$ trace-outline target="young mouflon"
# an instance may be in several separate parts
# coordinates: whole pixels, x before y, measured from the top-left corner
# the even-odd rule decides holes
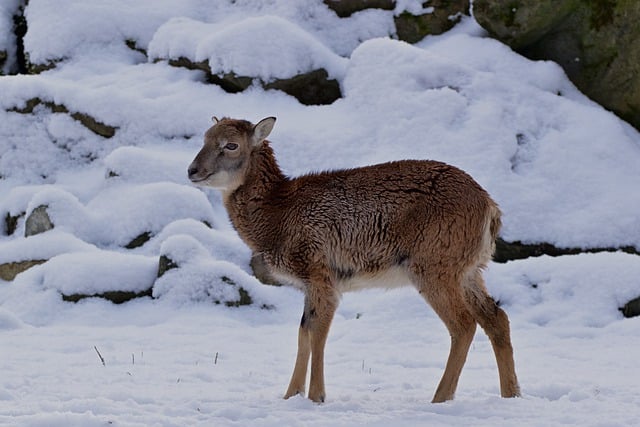
[[[206,131],[203,146],[188,169],[189,178],[195,184],[220,189],[231,221],[243,241],[257,254],[261,254],[274,276],[299,288],[304,292],[304,307],[299,329],[297,359],[285,398],[304,393],[308,363],[311,357],[309,398],[317,403],[325,400],[323,364],[327,335],[342,292],[376,286],[413,285],[446,325],[451,337],[450,352],[443,375],[432,401],[441,402],[452,399],[478,323],[489,337],[496,357],[502,397],[519,396],[508,317],[487,292],[481,273],[492,256],[501,222],[499,208],[484,189],[462,170],[440,162],[427,160],[405,160],[358,168],[308,174],[297,178],[288,178],[281,172],[267,138],[277,120],[270,116],[255,124],[242,120],[223,118]]]

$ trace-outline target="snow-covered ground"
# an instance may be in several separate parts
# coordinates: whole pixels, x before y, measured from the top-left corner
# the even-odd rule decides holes
[[[579,93],[556,64],[526,60],[487,36],[469,17],[448,33],[411,45],[393,39],[393,11],[368,10],[340,20],[319,0],[163,1],[130,3],[123,0],[30,0],[25,12],[30,26],[24,45],[33,63],[57,62],[56,68],[36,76],[0,76],[0,263],[51,259],[0,285],[0,425],[23,426],[348,425],[573,425],[614,426],[635,424],[640,416],[640,385],[637,380],[640,319],[624,319],[618,308],[640,294],[640,257],[619,252],[538,258],[491,265],[485,275],[491,292],[509,314],[522,398],[501,400],[492,349],[484,333],[477,333],[453,403],[429,404],[445,364],[450,340],[443,325],[411,288],[345,294],[330,333],[326,356],[327,402],[319,406],[302,398],[282,399],[293,366],[302,297],[296,290],[261,285],[250,273],[250,253],[230,227],[217,192],[192,188],[185,171],[201,144],[212,115],[258,120],[271,114],[279,118],[270,139],[284,171],[292,175],[317,170],[356,166],[404,158],[430,158],[452,163],[468,171],[495,197],[504,212],[502,236],[507,240],[550,243],[567,247],[640,247],[640,133]],[[285,93],[253,87],[234,95],[206,82],[202,72],[170,67],[163,58],[207,60],[213,72],[241,71],[267,81],[323,67],[340,82],[343,98],[328,106],[304,106]],[[25,216],[19,217],[15,233],[8,235],[3,218],[29,212],[44,204],[56,228],[25,239]],[[98,298],[65,303],[60,294],[93,294],[116,290],[138,292],[153,287],[153,296],[117,306]],[[111,139],[96,135],[71,116],[79,111],[117,129]],[[20,1],[0,5],[0,50],[10,44],[11,17]],[[168,255],[180,265],[156,280],[159,255]],[[237,300],[240,286],[254,299],[251,306],[231,307],[214,302]],[[29,114],[15,113],[34,97],[43,101]],[[124,246],[145,232],[151,240],[132,250]],[[64,105],[69,112],[54,112],[50,105]],[[418,2],[402,1],[399,7],[414,8]],[[127,48],[126,40],[149,54]]]

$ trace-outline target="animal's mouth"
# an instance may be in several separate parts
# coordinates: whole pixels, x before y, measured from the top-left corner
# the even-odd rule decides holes
[[[210,177],[214,175],[214,173],[211,173],[203,177],[191,177],[189,178],[192,183],[196,184],[201,183],[208,180]]]

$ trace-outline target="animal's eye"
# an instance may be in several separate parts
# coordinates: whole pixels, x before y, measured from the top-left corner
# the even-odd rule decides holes
[[[238,147],[238,145],[239,144],[230,142],[231,143],[227,143],[224,148],[231,151],[236,150]]]

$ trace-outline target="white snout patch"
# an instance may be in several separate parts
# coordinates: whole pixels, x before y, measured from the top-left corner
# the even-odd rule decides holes
[[[220,171],[208,177],[206,180],[201,182],[201,185],[221,190],[226,190],[230,183],[230,174],[226,171]]]

